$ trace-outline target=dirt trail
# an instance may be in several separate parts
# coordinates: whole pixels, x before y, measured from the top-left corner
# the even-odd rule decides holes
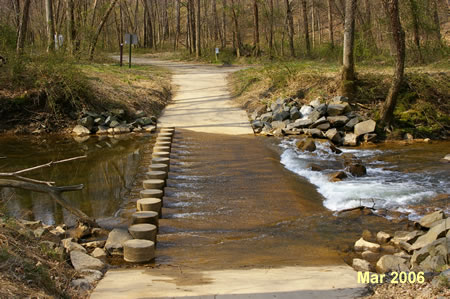
[[[234,106],[226,87],[226,75],[236,69],[153,60],[140,58],[134,63],[153,64],[170,68],[174,72],[173,81],[178,87],[173,103],[167,107],[160,119],[160,124],[178,127],[171,157],[171,166],[158,239],[156,266],[109,270],[90,298],[171,298],[176,297],[221,298],[354,298],[360,294],[363,286],[358,284],[356,272],[342,262],[336,250],[331,249],[324,244],[331,242],[317,228],[322,222],[312,224],[314,213],[325,213],[315,189],[307,184],[299,184],[297,178],[283,169],[273,151],[268,150],[264,140],[253,136],[245,112]]]

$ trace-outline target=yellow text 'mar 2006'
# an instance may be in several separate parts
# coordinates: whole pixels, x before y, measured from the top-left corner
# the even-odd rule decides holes
[[[361,284],[370,283],[374,284],[383,283],[386,276],[385,274],[379,274],[375,273],[358,271],[357,274],[357,282]]]

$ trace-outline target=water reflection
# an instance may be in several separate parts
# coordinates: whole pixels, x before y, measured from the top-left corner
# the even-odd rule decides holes
[[[2,172],[7,172],[26,168],[53,161],[81,155],[87,155],[86,159],[78,160],[56,165],[50,168],[44,168],[29,173],[29,177],[53,181],[58,185],[69,185],[84,184],[85,188],[81,191],[65,193],[65,197],[76,207],[80,209],[88,215],[97,219],[113,216],[121,207],[125,205],[139,167],[144,152],[148,151],[150,145],[151,135],[143,136],[120,136],[120,138],[90,138],[86,140],[75,140],[70,137],[51,137],[45,138],[19,137],[0,137],[0,155],[8,158],[0,160],[0,168]],[[40,220],[48,224],[63,223],[74,224],[74,218],[46,195],[17,189],[3,188],[0,192],[0,197],[4,202],[9,213],[13,216]]]

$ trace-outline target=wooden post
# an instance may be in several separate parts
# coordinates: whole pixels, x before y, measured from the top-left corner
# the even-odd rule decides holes
[[[120,46],[120,67],[124,66],[123,65],[123,43],[121,43]]]
[[[129,68],[131,68],[131,62],[132,48],[131,38],[130,36],[129,51]]]

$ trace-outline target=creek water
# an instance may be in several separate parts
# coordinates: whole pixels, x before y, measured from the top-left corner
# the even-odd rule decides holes
[[[253,267],[273,267],[285,265],[325,265],[342,263],[342,255],[360,235],[363,229],[394,231],[404,227],[401,223],[394,224],[383,217],[342,217],[335,214],[334,210],[352,206],[369,198],[376,198],[379,205],[384,207],[407,208],[440,193],[448,193],[448,164],[440,164],[439,159],[445,156],[449,142],[404,146],[381,146],[365,149],[345,149],[362,159],[369,169],[368,178],[350,178],[345,182],[329,184],[324,178],[329,170],[319,173],[310,172],[305,164],[313,161],[333,169],[341,168],[339,161],[320,144],[318,154],[306,155],[295,150],[293,141],[280,141],[263,137],[245,136],[241,137],[177,130],[172,148],[170,172],[166,188],[158,238],[156,264],[201,269],[215,269]],[[59,185],[85,184],[83,191],[65,194],[73,204],[106,226],[127,226],[135,206],[149,164],[153,135],[139,137],[109,138],[95,138],[79,143],[69,138],[50,139],[0,138],[0,156],[7,156],[0,161],[1,172],[26,168],[50,161],[85,154],[89,157],[32,173],[34,178],[55,180]],[[10,214],[42,220],[47,223],[68,222],[73,218],[44,195],[3,188],[0,193]]]

